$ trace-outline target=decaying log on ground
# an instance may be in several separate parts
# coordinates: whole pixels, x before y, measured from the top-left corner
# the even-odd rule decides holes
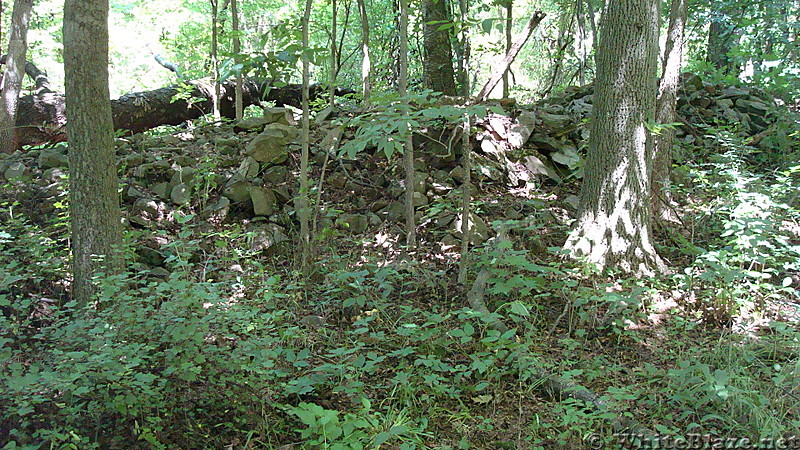
[[[137,133],[162,125],[178,125],[192,119],[196,119],[211,111],[211,100],[213,92],[213,83],[209,80],[193,80],[184,84],[149,91],[130,93],[111,101],[115,129],[128,133]],[[61,142],[66,140],[66,123],[64,95],[47,91],[37,95],[28,95],[21,98],[16,122],[19,145],[36,145],[52,142]],[[277,105],[300,106],[300,85],[292,84],[281,87],[271,87],[268,82],[248,78],[243,84],[243,103],[245,107],[265,101],[274,101]],[[233,82],[225,82],[220,105],[222,116],[231,119],[235,117],[234,93],[235,87]],[[312,99],[327,92],[326,86],[316,85],[311,88]],[[345,95],[353,91],[337,89],[337,95]]]

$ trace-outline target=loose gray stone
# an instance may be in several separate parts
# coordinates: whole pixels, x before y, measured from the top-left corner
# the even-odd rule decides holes
[[[261,251],[265,251],[269,254],[273,254],[280,251],[282,246],[284,249],[290,242],[283,228],[276,224],[268,223],[262,227],[255,233],[252,236],[250,243],[251,250],[255,252]]]
[[[267,123],[280,123],[286,125],[296,125],[294,122],[294,118],[292,112],[288,108],[282,107],[273,107],[271,108],[264,108],[263,112],[263,116]]]
[[[4,179],[9,180],[22,177],[27,171],[27,167],[21,162],[13,162],[4,172]]]
[[[251,156],[247,156],[242,162],[239,167],[237,171],[237,175],[242,179],[251,179],[257,176],[260,170],[260,166],[257,160]]]
[[[180,166],[184,168],[189,168],[198,164],[198,162],[195,158],[185,155],[178,155],[174,157],[174,162]]]
[[[449,174],[451,178],[455,181],[459,183],[463,183],[466,179],[466,174],[462,166],[457,166],[451,170]]]
[[[423,194],[419,192],[415,192],[414,191],[413,196],[412,204],[415,208],[427,205],[429,202],[429,200],[426,195]]]
[[[369,220],[367,216],[360,214],[341,214],[336,220],[335,224],[337,228],[345,230],[355,234],[359,234],[364,233],[367,229],[369,224]]]
[[[287,166],[273,166],[266,170],[263,175],[262,178],[265,183],[273,185],[276,184],[280,184],[286,182],[288,177],[289,172]]]
[[[562,180],[546,157],[537,152],[524,157],[521,162],[532,177],[533,176],[539,176],[544,175],[551,179],[557,183],[561,183]]]
[[[40,153],[38,160],[38,164],[40,169],[45,169],[61,167],[68,167],[68,157],[56,150],[45,150]]]
[[[273,192],[269,189],[253,186],[250,187],[250,195],[253,205],[254,212],[256,216],[268,216],[274,213],[276,203],[276,198]]]
[[[133,153],[128,155],[122,159],[122,165],[129,168],[137,167],[144,163],[145,159],[143,155],[138,153]]]
[[[222,194],[236,204],[247,200],[250,198],[250,190],[251,184],[245,181],[238,180],[240,181],[235,181],[226,186]]]
[[[134,203],[133,207],[135,211],[145,212],[151,215],[156,216],[158,215],[159,207],[158,203],[152,199],[140,198]]]
[[[265,117],[250,117],[240,121],[233,126],[234,132],[246,132],[254,131],[261,132],[268,123],[274,122],[273,120],[269,120]]]
[[[287,159],[289,152],[288,143],[296,139],[298,135],[298,130],[292,127],[278,123],[273,123],[266,126],[265,130],[254,138],[246,147],[246,154],[253,156],[257,161],[265,163],[265,166],[277,165],[283,163]]]
[[[162,182],[156,184],[151,187],[151,189],[158,197],[163,199],[167,199],[171,193],[171,191],[169,183]]]
[[[190,167],[179,167],[172,176],[170,183],[171,186],[175,186],[180,183],[189,184],[191,183],[194,177],[195,170]]]
[[[191,200],[191,188],[185,183],[179,183],[171,190],[170,198],[172,202],[178,205],[183,205],[188,204]]]
[[[142,198],[146,197],[147,194],[142,191],[134,186],[130,186],[126,192],[125,195],[126,200],[131,201],[135,201]]]
[[[52,168],[47,170],[42,174],[43,178],[51,183],[62,182],[67,176],[66,172],[60,168]]]
[[[484,243],[490,238],[490,230],[484,221],[474,213],[470,213],[468,226],[470,233],[470,244],[477,245]],[[462,220],[461,215],[457,215],[453,223],[450,234],[459,239],[462,239]]]

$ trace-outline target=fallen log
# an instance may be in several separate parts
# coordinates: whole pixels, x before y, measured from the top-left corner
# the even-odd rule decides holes
[[[111,101],[114,126],[124,134],[134,134],[163,125],[178,125],[211,112],[211,100],[213,93],[213,83],[209,80],[194,80],[182,84],[149,91],[130,93]],[[21,96],[16,121],[17,141],[20,147],[24,145],[36,145],[66,141],[65,99],[63,94],[45,91],[37,95]],[[266,101],[273,101],[279,106],[286,105],[300,107],[301,85],[292,83],[281,87],[270,86],[270,82],[256,79],[246,79],[243,84],[243,103],[244,107]],[[220,106],[222,116],[231,119],[235,118],[234,92],[236,87],[232,81],[222,84],[223,90]],[[327,86],[315,85],[310,90],[312,99],[327,92]],[[355,91],[337,88],[337,95],[346,95]]]

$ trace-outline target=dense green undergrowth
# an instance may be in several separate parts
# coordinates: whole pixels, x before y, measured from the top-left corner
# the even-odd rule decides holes
[[[64,217],[32,221],[6,188],[0,213],[0,441],[8,448],[272,448],[291,443],[303,448],[610,448],[622,442],[611,425],[618,414],[634,420],[658,435],[678,439],[796,439],[800,425],[800,343],[797,286],[800,281],[797,193],[800,169],[788,154],[762,155],[726,128],[707,129],[708,157],[678,160],[682,180],[675,187],[683,214],[681,226],[666,232],[661,250],[675,272],[654,281],[602,276],[530,243],[544,229],[534,220],[496,222],[508,232],[509,240],[476,248],[471,256],[475,271],[490,270],[486,298],[489,307],[510,331],[495,331],[487,317],[467,307],[466,293],[456,287],[452,262],[390,261],[343,234],[329,233],[319,244],[321,261],[310,278],[301,276],[291,264],[241,249],[251,236],[236,227],[200,228],[190,213],[176,218],[178,233],[162,236],[166,272],[152,272],[130,258],[126,274],[99,277],[98,302],[81,308],[69,301]],[[564,392],[552,398],[541,388],[555,375],[577,389],[591,389],[614,407],[600,411]],[[149,236],[130,232],[126,244],[132,249]]]

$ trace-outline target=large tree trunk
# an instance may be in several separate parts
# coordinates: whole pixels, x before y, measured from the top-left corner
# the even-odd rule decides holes
[[[68,97],[67,114],[69,121],[70,205],[73,279],[72,296],[80,305],[91,301],[94,291],[93,278],[97,272],[112,273],[120,268],[121,262],[118,253],[121,242],[121,216],[118,200],[117,160],[114,149],[112,116],[108,83],[108,23],[109,5],[107,0],[67,0],[65,4],[63,34],[64,46],[65,90]]]
[[[26,61],[28,24],[33,0],[15,0],[12,15],[12,30],[9,45],[9,50],[6,61],[6,68],[2,80],[2,89],[0,89],[0,150],[10,154],[17,148],[16,135],[14,129],[15,121]]]
[[[451,15],[446,0],[422,0],[422,12],[424,24],[424,46],[423,71],[426,86],[434,91],[453,96],[456,95],[455,76],[449,27],[442,29],[443,25],[452,21]]]
[[[573,256],[584,258],[602,268],[615,267],[627,272],[646,274],[662,271],[663,266],[653,247],[650,222],[650,178],[653,139],[645,124],[654,118],[657,72],[659,0],[611,0],[606,11],[596,56],[597,74],[589,147],[581,196],[581,206],[576,227],[570,235],[565,246]]]
[[[662,73],[659,85],[659,92],[656,104],[656,124],[670,124],[675,122],[676,104],[683,53],[685,23],[687,18],[687,0],[672,0],[667,38],[665,43]],[[662,220],[676,220],[675,214],[671,208],[672,199],[670,187],[670,178],[673,148],[675,140],[675,130],[670,127],[666,127],[655,137],[653,169],[652,174],[652,204],[654,216]]]
[[[126,94],[115,100],[111,100],[114,129],[136,134],[161,125],[177,125],[212,112],[213,83],[207,80],[188,81],[185,86],[172,86],[149,91]],[[26,72],[37,80],[37,86],[41,84],[40,94],[23,96],[20,100],[15,128],[18,145],[39,145],[44,143],[67,141],[64,95],[48,91],[46,78],[29,62]],[[301,106],[301,85],[292,84],[279,88],[271,88],[269,82],[246,78],[243,83],[243,106],[247,106],[265,101],[273,101],[279,105]],[[231,119],[235,118],[235,82],[224,82],[220,106],[222,116]],[[187,85],[189,97],[201,100],[191,104],[185,100],[172,101],[176,95],[185,91]],[[311,99],[325,94],[325,88],[315,84],[311,89]],[[347,94],[353,91],[338,89],[337,94]]]

